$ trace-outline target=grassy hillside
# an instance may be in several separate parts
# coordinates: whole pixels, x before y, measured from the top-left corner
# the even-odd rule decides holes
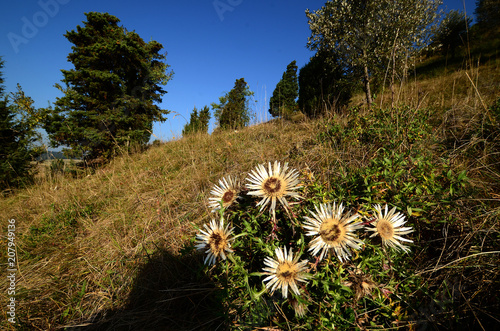
[[[499,111],[488,109],[500,96],[500,61],[495,58],[482,65],[406,82],[396,89],[394,96],[388,90],[375,101],[383,108],[374,110],[352,109],[344,114],[333,114],[321,119],[295,123],[277,120],[236,131],[192,136],[153,146],[145,151],[118,157],[105,167],[77,176],[49,174],[39,177],[35,185],[0,199],[0,216],[3,234],[7,233],[7,220],[15,219],[15,241],[17,250],[16,317],[17,330],[96,329],[163,330],[220,330],[229,327],[222,312],[227,304],[203,266],[203,255],[191,249],[197,229],[213,217],[207,205],[210,189],[222,176],[233,175],[242,179],[258,164],[276,160],[287,163],[300,171],[305,195],[310,201],[344,201],[359,208],[368,204],[385,202],[399,206],[415,229],[410,265],[421,280],[421,289],[406,297],[420,304],[410,306],[398,318],[414,325],[452,329],[490,329],[500,323],[500,271],[499,266],[500,236],[500,170]],[[7,284],[4,280],[0,286],[2,329],[16,329],[7,320]],[[7,236],[2,235],[2,261],[7,261]],[[6,279],[6,266],[0,276]],[[395,108],[389,107],[394,97]]]

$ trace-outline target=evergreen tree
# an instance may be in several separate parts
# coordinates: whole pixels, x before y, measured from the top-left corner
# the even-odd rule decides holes
[[[194,108],[190,115],[190,121],[184,127],[182,131],[182,135],[185,136],[189,134],[197,132],[200,124],[199,118],[198,111],[196,107],[194,107]]]
[[[4,94],[3,77],[2,73],[3,63],[0,57],[0,191],[12,187],[18,187],[30,182],[34,173],[34,166],[32,163],[39,154],[39,150],[33,145],[38,137],[32,125],[32,118],[28,116],[24,113],[22,108],[19,108],[18,104],[25,103],[30,110],[35,109],[32,107],[33,101],[28,96],[27,98],[19,87],[18,93],[22,93],[22,97],[16,98],[17,94],[14,95],[14,103],[9,106],[8,97]]]
[[[476,6],[475,13],[478,26],[483,30],[488,29],[492,29],[494,33],[500,26],[500,0],[476,0]]]
[[[45,128],[54,147],[65,145],[71,147],[73,156],[82,156],[87,160],[104,159],[109,158],[116,146],[126,146],[130,143],[146,144],[150,139],[153,121],[166,121],[167,110],[160,109],[156,103],[160,103],[162,95],[167,92],[162,88],[171,78],[172,72],[167,73],[168,65],[164,62],[165,54],[159,53],[164,46],[153,40],[146,43],[137,33],[128,31],[123,27],[118,26],[119,19],[107,13],[90,12],[85,14],[87,19],[82,27],[77,25],[77,29],[66,33],[65,37],[74,45],[68,59],[75,67],[70,70],[63,70],[65,88],[56,85],[65,95],[57,99],[54,109],[49,109]]]
[[[470,27],[472,20],[471,18],[467,18],[464,13],[454,10],[447,13],[437,29],[433,39],[433,43],[431,45],[441,50],[442,55],[449,55],[453,58],[455,55],[456,49],[465,44],[466,42],[466,34]]]
[[[199,131],[204,133],[208,133],[209,123],[211,117],[210,110],[208,106],[205,106],[200,110],[199,115],[199,122],[200,124]]]
[[[318,51],[305,66],[300,69],[298,78],[299,84],[299,92],[298,105],[300,110],[309,117],[315,117],[320,115],[331,109],[339,109],[347,105],[352,95],[353,85],[350,78],[342,68],[340,64],[331,60],[336,57],[324,51]]]
[[[248,97],[253,95],[243,77],[236,80],[235,84],[232,90],[225,95],[219,98],[219,104],[212,103],[212,107],[215,111],[214,115],[218,126],[223,129],[235,129],[246,126],[250,123],[250,119],[251,115],[247,98]]]
[[[189,123],[186,124],[183,129],[182,134],[184,136],[188,135],[188,134],[200,132],[204,133],[208,133],[208,126],[210,118],[210,114],[209,107],[205,106],[199,112],[195,106],[192,112],[191,111],[190,119]]]
[[[297,104],[296,100],[298,96],[298,90],[299,88],[297,74],[297,68],[296,62],[294,59],[287,67],[281,79],[277,84],[270,101],[269,112],[274,117],[282,116],[284,114],[291,114],[297,110]]]

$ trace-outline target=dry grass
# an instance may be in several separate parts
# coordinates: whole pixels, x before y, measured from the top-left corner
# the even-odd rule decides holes
[[[16,219],[16,242],[18,246],[19,274],[17,286],[18,312],[21,322],[29,329],[51,329],[61,325],[60,320],[80,322],[100,316],[103,311],[124,308],[131,304],[130,294],[137,290],[137,277],[148,260],[176,260],[184,243],[194,236],[195,227],[210,218],[206,203],[208,192],[221,176],[245,174],[257,164],[276,159],[288,161],[297,167],[304,166],[306,159],[311,165],[318,163],[325,165],[329,162],[326,152],[317,151],[317,158],[302,156],[315,150],[305,150],[303,146],[314,137],[320,122],[293,124],[276,121],[247,128],[239,132],[224,132],[212,135],[194,135],[153,147],[142,153],[118,157],[110,164],[82,178],[74,179],[67,176],[40,177],[37,184],[1,201],[2,207],[0,212],[2,219]],[[1,293],[3,301],[8,299],[4,288]],[[175,261],[182,268],[186,262]],[[159,274],[161,270],[153,270],[151,274]]]
[[[258,164],[274,160],[287,161],[295,168],[308,168],[326,182],[340,173],[368,164],[372,152],[349,146],[334,146],[318,143],[317,136],[329,121],[346,122],[346,116],[337,115],[330,118],[294,123],[275,121],[249,127],[237,132],[221,132],[210,135],[194,135],[152,147],[141,153],[119,156],[108,165],[80,178],[65,176],[40,176],[35,185],[0,200],[0,220],[16,219],[16,239],[19,269],[16,288],[17,312],[23,330],[85,329],[214,330],[221,325],[223,318],[219,315],[217,293],[206,277],[201,273],[200,256],[181,253],[184,245],[194,237],[196,227],[211,218],[206,202],[211,186],[226,174],[240,177]],[[467,136],[467,130],[484,117],[483,103],[489,104],[499,96],[500,69],[497,61],[470,71],[454,72],[444,76],[405,84],[396,90],[397,100],[421,109],[428,108],[443,109],[442,118],[436,127],[436,134],[443,136],[456,135],[455,143]],[[454,238],[445,233],[438,243],[442,248],[437,265],[444,261],[453,261],[476,233],[487,231],[498,231],[498,208],[485,211],[484,217],[471,220],[471,235]],[[499,174],[485,159],[469,160],[466,166],[476,174],[473,180],[484,189],[481,198],[499,201],[499,196],[492,191],[498,184]],[[13,329],[12,325],[6,322],[6,281],[0,286],[2,328]],[[453,146],[450,150],[457,155],[457,164],[467,162],[463,156],[464,146]],[[469,275],[498,282],[498,270],[491,270],[489,275]],[[498,183],[487,183],[485,168]],[[384,94],[384,104],[390,101],[390,94]],[[423,273],[432,274],[438,270],[423,269]],[[1,247],[7,247],[3,236]],[[452,277],[441,273],[439,277]]]

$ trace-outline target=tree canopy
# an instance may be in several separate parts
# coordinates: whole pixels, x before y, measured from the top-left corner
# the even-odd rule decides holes
[[[414,55],[427,43],[431,35],[431,26],[436,21],[437,9],[442,1],[436,0],[330,0],[320,9],[313,12],[306,10],[306,14],[311,32],[307,46],[312,50],[322,49],[332,54],[334,61],[340,61],[341,65],[357,75],[362,81],[367,103],[370,106],[372,102],[372,93],[370,83],[373,77],[386,69],[390,63],[399,70],[406,70],[404,64],[407,57]]]
[[[443,55],[449,55],[453,58],[455,55],[456,49],[466,44],[466,34],[470,27],[473,18],[469,18],[462,12],[451,9],[445,16],[437,28],[433,38],[433,46],[439,49]]]
[[[284,114],[289,114],[294,112],[297,108],[298,86],[297,70],[298,68],[294,59],[287,67],[285,72],[283,74],[281,80],[277,84],[270,99],[269,112],[273,117],[281,116]]]
[[[219,98],[219,103],[212,103],[212,107],[215,111],[214,116],[216,120],[218,127],[222,129],[236,129],[247,126],[250,123],[251,115],[249,104],[247,97],[252,96],[253,92],[249,88],[244,78],[241,78],[236,80],[234,87],[227,93],[223,96]]]
[[[193,133],[201,132],[202,133],[208,133],[209,121],[211,117],[209,107],[205,105],[199,112],[195,106],[190,116],[190,121],[184,127],[182,133],[183,136]]]
[[[166,72],[169,67],[164,61],[167,56],[161,52],[164,46],[153,40],[146,42],[136,33],[118,25],[119,19],[107,13],[90,12],[85,14],[87,19],[82,26],[66,33],[65,37],[73,44],[72,50],[67,59],[74,65],[74,69],[62,70],[64,87],[58,84],[55,86],[65,94],[56,100],[54,109],[48,109],[45,127],[53,146],[70,146],[73,155],[92,160],[99,158],[109,158],[116,148],[133,143],[144,144],[149,141],[154,121],[165,121],[168,111],[160,108],[157,104],[162,101],[161,96],[167,92],[162,87],[172,78],[172,72]]]
[[[476,7],[475,11],[477,23],[482,29],[492,29],[494,30],[500,28],[500,0],[476,0]]]
[[[0,57],[0,191],[7,188],[21,186],[31,180],[34,173],[34,167],[32,163],[41,152],[41,147],[35,144],[40,138],[40,134],[35,131],[37,124],[36,111],[33,105],[33,101],[30,97],[26,96],[18,84],[18,91],[12,94],[12,101],[9,103],[9,98],[4,92],[2,68],[4,64]]]
[[[321,115],[328,109],[338,109],[348,104],[352,94],[352,85],[350,77],[340,64],[333,61],[331,55],[324,51],[318,51],[310,60],[309,62],[300,69],[298,78],[299,86],[298,108],[309,117],[313,117]]]

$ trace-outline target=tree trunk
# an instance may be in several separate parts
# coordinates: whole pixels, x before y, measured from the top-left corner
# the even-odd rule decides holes
[[[366,95],[366,99],[368,107],[369,108],[371,108],[372,103],[372,99],[370,85],[369,70],[368,72],[367,56],[366,51],[367,50],[363,49],[363,55],[364,61],[363,66],[364,71],[363,78],[364,84],[364,88]]]

